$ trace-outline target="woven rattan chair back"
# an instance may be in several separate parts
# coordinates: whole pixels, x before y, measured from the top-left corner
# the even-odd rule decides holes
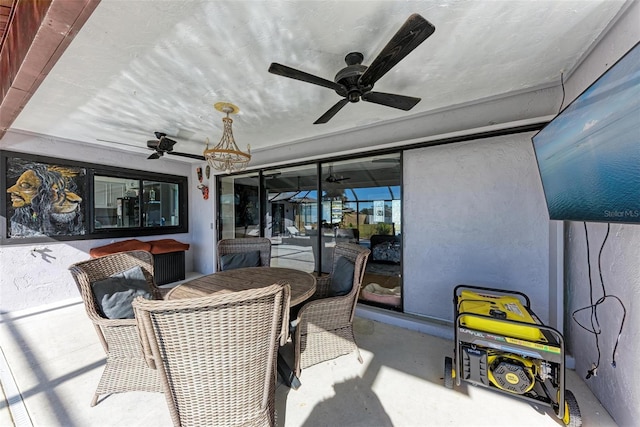
[[[247,238],[223,239],[217,243],[217,268],[219,272],[221,269],[221,264],[220,260],[223,255],[237,253],[243,253],[256,251],[260,251],[260,256],[261,266],[270,266],[271,258],[271,242],[269,239],[260,237],[251,237]]]
[[[352,243],[338,243],[335,247],[333,257],[331,275],[317,277],[317,289],[311,301],[302,306],[297,315],[298,319],[294,335],[296,375],[300,375],[302,369],[352,352],[357,353],[358,361],[362,362],[353,331],[353,320],[358,297],[364,276],[367,261],[371,252],[368,248]],[[349,293],[343,296],[328,296],[331,282],[339,257],[345,257],[354,263],[353,287]]]
[[[139,322],[143,344],[153,365],[158,369],[174,426],[275,426],[275,399],[277,351],[281,340],[288,332],[288,317],[290,289],[288,284],[275,284],[264,288],[190,299],[167,301],[154,301],[137,298],[133,305]]]
[[[143,271],[154,297],[160,299],[162,294],[161,290],[156,286],[153,277],[153,256],[147,251],[128,251],[109,255],[80,262],[72,265],[69,269],[80,291],[88,317],[92,321],[100,341],[107,356],[105,368],[91,402],[91,406],[95,406],[100,395],[120,392],[135,391],[141,391],[162,392],[157,372],[147,366],[141,348],[135,319],[109,319],[103,316],[97,304],[92,291],[92,284],[97,281],[125,271],[139,265]]]

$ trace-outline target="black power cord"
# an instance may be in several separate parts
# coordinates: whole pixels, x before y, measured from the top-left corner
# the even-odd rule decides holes
[[[562,110],[562,108],[565,100],[566,92],[565,94],[564,76],[564,72],[561,72],[561,82],[562,94],[562,98],[559,109],[558,113],[559,115]]]
[[[591,272],[589,241],[587,224],[584,221],[585,236],[586,242],[590,297],[590,305],[576,310],[572,314],[573,320],[581,327],[595,336],[596,349],[598,354],[597,360],[587,372],[586,380],[597,374],[597,370],[600,364],[601,354],[599,342],[599,336],[602,332],[599,322],[597,308],[609,298],[617,300],[623,311],[622,319],[620,327],[612,353],[612,367],[616,368],[616,363],[615,356],[626,318],[626,309],[621,299],[614,295],[607,294],[602,274],[601,261],[602,253],[610,232],[610,224],[607,224],[607,231],[600,248],[598,256],[598,267],[600,280],[601,284],[602,296],[594,302],[593,285]],[[576,319],[576,314],[585,310],[590,310],[591,329],[584,326]]]

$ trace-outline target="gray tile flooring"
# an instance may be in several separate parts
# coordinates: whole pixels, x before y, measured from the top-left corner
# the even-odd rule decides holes
[[[547,407],[535,407],[521,399],[496,393],[484,388],[464,384],[449,391],[442,383],[444,357],[450,355],[454,344],[450,341],[356,316],[355,328],[364,363],[360,364],[354,355],[349,355],[305,369],[301,375],[302,387],[294,391],[280,384],[277,389],[278,425],[294,427],[337,426],[557,426],[562,425]],[[163,395],[143,392],[114,394],[105,398],[93,409],[89,404],[103,367],[104,357],[100,344],[79,299],[55,305],[3,315],[0,325],[0,346],[9,370],[2,377],[6,400],[0,400],[0,426],[154,426],[170,426],[171,422]],[[614,422],[575,372],[569,370],[567,384],[579,401],[584,426],[615,426]],[[26,415],[13,420],[7,406],[7,400],[18,409],[15,403],[23,401]],[[7,386],[10,381],[15,381],[17,392]],[[291,347],[286,347],[287,357],[291,358]]]

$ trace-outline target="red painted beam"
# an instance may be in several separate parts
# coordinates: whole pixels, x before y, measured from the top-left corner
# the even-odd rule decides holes
[[[4,42],[0,48],[0,139],[1,139],[71,42],[98,5],[101,0],[18,0],[15,5]]]

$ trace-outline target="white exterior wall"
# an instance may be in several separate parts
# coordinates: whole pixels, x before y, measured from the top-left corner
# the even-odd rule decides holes
[[[404,157],[403,286],[405,312],[449,321],[453,320],[453,288],[459,284],[476,285],[523,292],[529,296],[533,310],[548,324],[549,314],[549,283],[548,216],[531,141],[532,132],[458,144],[424,148],[406,152]]]
[[[614,295],[622,300],[626,308],[626,317],[616,354],[616,368],[612,367],[612,354],[624,312],[615,298],[608,298],[597,309],[598,319],[602,332],[599,336],[601,355],[600,366],[595,377],[585,380],[591,390],[620,426],[636,426],[640,417],[640,370],[637,360],[640,347],[640,225],[613,224],[601,256],[602,276],[607,295]],[[597,360],[598,355],[594,335],[581,328],[572,319],[571,314],[576,310],[590,305],[590,289],[584,223],[568,222],[566,240],[566,324],[568,344],[576,360],[576,371],[583,376]],[[572,100],[577,96],[640,40],[640,1],[633,1],[623,19],[618,22],[615,27],[596,47],[571,77],[567,85],[567,99]],[[603,295],[598,270],[598,254],[607,230],[607,224],[587,223],[590,251],[591,276],[594,302]],[[575,315],[581,323],[591,328],[589,309]]]

